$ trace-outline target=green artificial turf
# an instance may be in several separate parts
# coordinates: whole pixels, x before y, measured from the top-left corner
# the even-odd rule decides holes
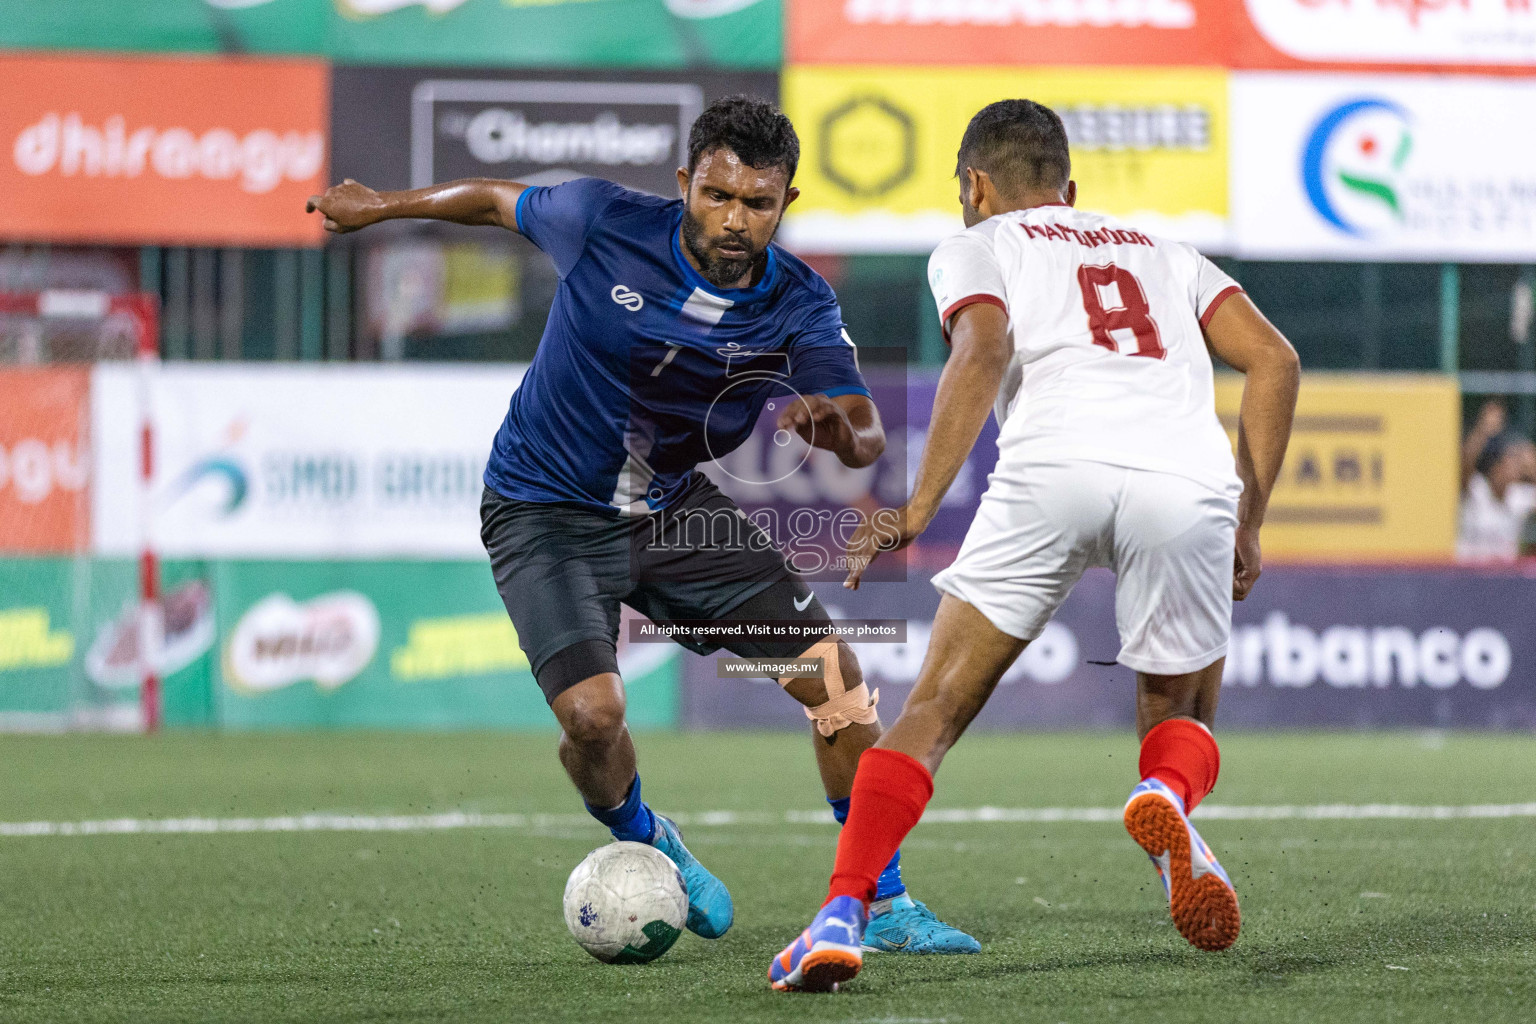
[[[779,812],[822,807],[806,735],[640,735],[646,797],[661,811],[764,811],[749,824],[695,825],[686,834],[693,851],[733,888],[738,923],[713,944],[688,935],[658,963],[632,967],[601,966],[569,941],[559,907],[565,875],[606,833],[579,813],[548,736],[322,734],[226,737],[184,734],[155,737],[0,737],[0,821],[79,821],[126,817],[251,816],[305,813],[552,812],[559,817],[527,827],[424,832],[0,837],[0,1021],[454,1021],[849,1022],[917,1024],[1005,1021],[1530,1021],[1536,1017],[1536,819],[1209,821],[1202,830],[1239,886],[1245,929],[1232,951],[1206,955],[1187,946],[1168,922],[1161,889],[1146,859],[1115,823],[922,824],[908,841],[903,865],[915,895],[984,942],[981,956],[932,958],[874,955],[848,991],[830,996],[779,995],[767,989],[767,961],[816,911],[832,861],[833,826],[784,822]],[[1213,804],[1517,803],[1536,799],[1536,738],[1452,734],[1225,734],[1223,776]],[[1134,782],[1135,744],[1127,734],[969,736],[941,771],[933,807],[1117,807]]]

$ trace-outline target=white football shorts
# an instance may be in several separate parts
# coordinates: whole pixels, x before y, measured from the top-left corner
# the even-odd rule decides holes
[[[1116,573],[1116,620],[1122,647],[1117,661],[1141,673],[1173,675],[1196,671],[1225,656],[1230,634],[1237,499],[1175,474],[1076,460],[998,466],[955,562],[932,579],[935,587],[974,606],[1001,632],[1026,641],[1036,639],[1087,568],[1108,567]]]

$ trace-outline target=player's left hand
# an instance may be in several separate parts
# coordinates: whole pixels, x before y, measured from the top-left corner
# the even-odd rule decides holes
[[[795,431],[808,444],[814,447],[836,452],[850,446],[853,440],[853,429],[846,413],[838,404],[823,394],[797,396],[778,417],[777,429]]]
[[[879,509],[872,516],[861,512],[861,522],[848,543],[847,554],[849,571],[844,583],[846,589],[857,590],[866,569],[880,553],[903,549],[919,537],[928,524],[907,506],[897,509]]]
[[[384,203],[376,191],[351,179],[346,179],[342,184],[329,187],[323,194],[310,196],[306,203],[306,213],[320,212],[324,218],[323,226],[326,231],[339,234],[358,230],[377,221]]]
[[[1261,553],[1258,529],[1238,526],[1235,536],[1235,555],[1233,585],[1233,598],[1237,601],[1243,601],[1251,591],[1261,573]]]

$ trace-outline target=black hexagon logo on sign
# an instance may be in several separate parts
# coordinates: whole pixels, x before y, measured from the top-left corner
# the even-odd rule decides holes
[[[890,192],[910,178],[915,171],[917,143],[915,123],[909,114],[882,96],[856,96],[827,112],[819,127],[819,163],[823,175],[836,186],[854,197],[875,198]]]

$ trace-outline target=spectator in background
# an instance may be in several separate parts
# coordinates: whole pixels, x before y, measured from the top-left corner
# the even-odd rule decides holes
[[[1536,445],[1519,433],[1506,427],[1507,415],[1502,402],[1488,401],[1480,410],[1476,422],[1464,441],[1462,453],[1462,481],[1457,556],[1462,561],[1513,561],[1520,556],[1527,522],[1536,506]]]

